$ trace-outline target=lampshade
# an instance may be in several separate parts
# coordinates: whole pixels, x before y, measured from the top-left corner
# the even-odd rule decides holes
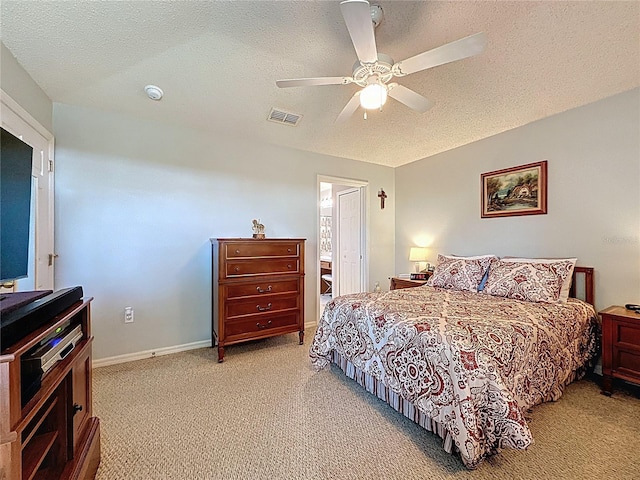
[[[409,257],[409,261],[416,262],[426,262],[428,259],[428,248],[422,247],[411,247]]]
[[[381,107],[386,103],[387,97],[387,88],[383,84],[377,83],[369,83],[360,93],[359,99],[362,107],[369,110],[373,109],[377,109]]]

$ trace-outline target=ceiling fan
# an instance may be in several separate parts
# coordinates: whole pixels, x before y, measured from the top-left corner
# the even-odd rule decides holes
[[[387,55],[377,52],[374,29],[382,20],[382,10],[380,6],[370,4],[365,0],[345,0],[340,3],[341,11],[358,58],[354,65],[351,77],[326,77],[277,80],[276,85],[281,88],[304,86],[331,85],[346,85],[352,83],[364,88],[354,94],[336,119],[336,123],[343,122],[352,116],[360,105],[365,109],[364,117],[366,120],[366,110],[377,109],[381,109],[389,96],[418,112],[424,113],[433,105],[431,101],[414,91],[396,83],[389,83],[393,77],[400,77],[423,70],[469,57],[481,53],[486,46],[486,35],[481,32],[422,53],[396,63]]]

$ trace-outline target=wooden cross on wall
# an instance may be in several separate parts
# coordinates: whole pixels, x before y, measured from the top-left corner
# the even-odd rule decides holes
[[[385,200],[387,197],[387,196],[383,189],[381,188],[377,195],[380,199],[381,205],[381,209],[384,209],[385,205]]]

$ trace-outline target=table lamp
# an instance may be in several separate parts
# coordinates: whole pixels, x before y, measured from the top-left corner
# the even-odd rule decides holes
[[[424,247],[411,247],[409,257],[409,261],[416,262],[415,267],[415,271],[418,272],[420,271],[420,262],[427,262],[428,258],[428,248]]]

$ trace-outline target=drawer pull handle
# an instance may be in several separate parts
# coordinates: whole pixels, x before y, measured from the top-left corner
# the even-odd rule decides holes
[[[288,263],[287,268],[291,269],[293,267],[291,266],[293,265],[289,264]]]
[[[291,250],[293,249],[289,248],[287,249],[288,253],[291,253],[293,251]]]
[[[271,292],[272,290],[272,285],[269,285],[267,289],[263,289],[259,286],[257,287],[257,291],[260,293],[264,293]]]
[[[234,270],[236,271],[234,272],[239,272],[240,271],[240,267],[236,266]]]
[[[271,325],[272,322],[273,321],[269,320],[266,325],[262,325],[258,322],[256,325],[258,328],[263,329],[270,325]]]
[[[83,406],[76,403],[74,403],[73,406],[73,415],[74,415],[78,412],[83,410]]]
[[[270,303],[268,303],[266,307],[262,307],[259,305],[256,306],[257,310],[260,311],[266,311],[271,310],[272,304]]]
[[[236,254],[240,254],[240,250],[238,249],[236,249],[235,252]]]

